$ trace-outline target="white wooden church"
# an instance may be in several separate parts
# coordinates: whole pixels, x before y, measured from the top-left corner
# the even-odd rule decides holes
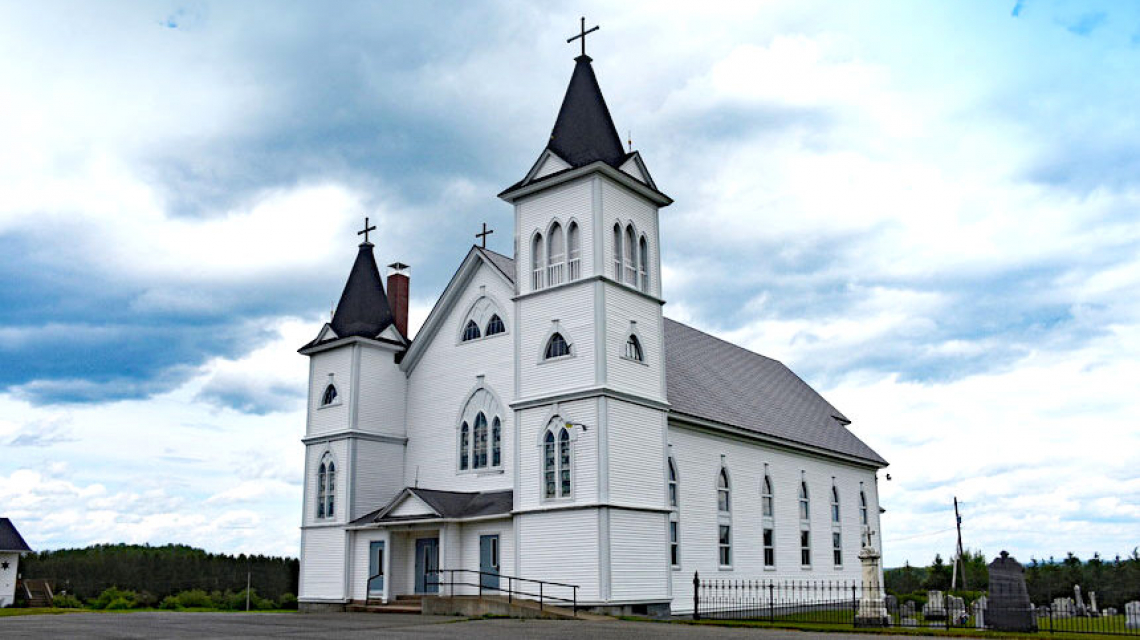
[[[887,463],[848,429],[850,420],[784,365],[663,316],[658,212],[673,202],[656,184],[639,152],[624,150],[587,55],[579,56],[548,143],[524,178],[498,195],[515,209],[514,257],[477,247],[470,248],[413,341],[407,328],[409,280],[406,264],[391,264],[386,291],[366,235],[332,319],[300,352],[310,358],[299,598],[304,610],[341,609],[349,603],[439,592],[439,569],[482,570],[484,587],[506,586],[506,575],[578,585],[579,604],[605,611],[662,614],[691,612],[693,572],[709,578],[859,580],[861,539],[869,532],[880,550],[876,472]]]

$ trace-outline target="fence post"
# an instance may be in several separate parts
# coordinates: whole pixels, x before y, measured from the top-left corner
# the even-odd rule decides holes
[[[853,581],[851,586],[852,592],[852,623],[854,627],[855,621],[858,615],[858,598],[857,591],[858,583]]]
[[[774,622],[774,584],[770,581],[768,585],[769,597],[769,614],[770,622]]]
[[[544,591],[543,586],[544,588],[544,584],[543,582],[539,582],[540,586],[540,612],[544,611],[543,610],[544,595],[543,593]]]
[[[573,614],[575,618],[577,614],[577,591],[578,587],[574,585],[573,590]]]
[[[508,602],[513,604],[513,578],[508,576]]]
[[[694,612],[693,616],[694,620],[700,620],[699,605],[699,572],[694,571],[693,586]]]

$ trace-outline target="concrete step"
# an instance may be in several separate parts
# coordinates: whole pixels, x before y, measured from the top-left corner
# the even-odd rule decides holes
[[[418,604],[393,602],[386,604],[373,604],[369,605],[359,604],[350,604],[346,606],[346,610],[350,612],[384,613],[393,614],[422,614],[422,607]]]

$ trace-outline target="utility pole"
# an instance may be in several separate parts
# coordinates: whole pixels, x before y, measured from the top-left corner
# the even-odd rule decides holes
[[[952,590],[956,589],[956,584],[958,572],[958,567],[961,567],[961,571],[964,590],[968,590],[968,586],[966,574],[966,569],[963,557],[963,549],[961,529],[962,518],[959,513],[958,502],[956,496],[954,498],[954,505],[957,533],[957,552],[954,564],[954,572],[952,576]]]

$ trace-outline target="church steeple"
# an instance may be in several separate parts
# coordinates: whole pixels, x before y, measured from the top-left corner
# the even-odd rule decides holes
[[[575,168],[600,160],[614,167],[619,166],[627,157],[594,73],[589,55],[580,55],[575,59],[576,64],[549,141],[547,148]]]
[[[338,337],[342,338],[353,336],[374,338],[394,323],[394,317],[384,290],[376,261],[373,252],[373,244],[366,241],[359,245],[358,254],[330,324]]]

